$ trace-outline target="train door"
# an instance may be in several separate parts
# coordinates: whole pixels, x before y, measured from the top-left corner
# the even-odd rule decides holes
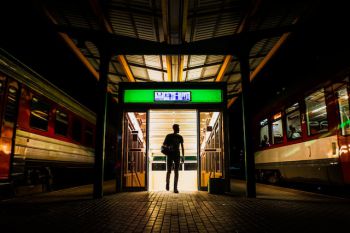
[[[166,174],[167,170],[166,161],[166,156],[162,154],[160,150],[165,138],[167,134],[173,133],[172,124],[178,124],[180,128],[179,134],[183,137],[185,155],[184,164],[180,163],[179,172],[178,189],[181,191],[198,191],[197,176],[198,161],[197,130],[197,110],[186,110],[170,109],[168,110],[150,110],[149,114],[149,185],[148,189],[151,191],[164,191],[166,184]],[[174,178],[174,173],[172,171],[170,179],[170,188],[172,191]]]
[[[11,152],[13,151],[13,145],[14,141],[15,129],[17,117],[18,100],[19,96],[18,93],[19,89],[19,85],[17,81],[13,80],[0,76],[0,118],[1,122],[0,141],[0,180],[8,180],[10,177]]]
[[[125,140],[123,146],[123,190],[145,190],[147,186],[147,166],[146,168],[147,160],[146,151],[147,141],[146,131],[147,112],[126,112],[124,116],[123,136]]]
[[[198,170],[198,175],[200,178],[199,182],[201,190],[206,190],[208,186],[209,178],[224,178],[224,150],[222,122],[222,112],[218,112],[200,111],[199,114],[199,124],[200,130],[199,141],[200,150],[200,167]]]
[[[345,78],[344,82],[339,83],[335,83],[333,87],[335,90],[337,101],[339,124],[337,132],[338,132],[339,156],[341,164],[342,173],[343,177],[340,178],[346,183],[350,183],[350,155],[349,151],[350,151],[349,147],[350,143],[350,110],[349,97],[350,93],[348,84],[349,80]],[[336,151],[336,148],[334,147],[333,151]],[[332,174],[336,174],[334,171]],[[337,166],[332,166],[335,167]]]

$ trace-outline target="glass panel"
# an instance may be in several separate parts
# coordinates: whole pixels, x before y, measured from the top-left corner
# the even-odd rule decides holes
[[[201,167],[200,174],[201,188],[205,190],[208,186],[209,178],[224,178],[223,163],[224,156],[223,152],[222,121],[222,114],[219,112],[200,112],[200,157]]]
[[[340,118],[340,124],[341,134],[344,135],[350,135],[350,120],[349,103],[348,92],[346,87],[343,87],[337,91],[338,101],[339,110]]]
[[[269,134],[268,121],[269,120],[265,119],[260,122],[260,140],[261,144],[260,142],[260,147],[265,147],[270,146],[269,138]]]
[[[48,127],[48,116],[50,108],[50,105],[45,102],[41,100],[36,97],[33,97],[31,102],[31,106],[30,111],[31,109],[30,116],[30,127],[42,130],[47,131]]]
[[[55,128],[55,134],[58,134],[63,136],[67,136],[68,132],[68,115],[64,112],[60,110],[56,110]]]
[[[297,103],[286,109],[286,116],[287,132],[287,136],[288,140],[301,138],[301,125],[299,105],[298,103]]]
[[[326,108],[324,89],[322,89],[313,93],[307,97],[305,98],[306,108],[306,116],[307,120],[308,134],[311,135],[323,132],[328,131],[327,109]]]
[[[15,121],[17,105],[17,88],[10,86],[7,98],[7,103],[5,109],[4,119],[7,123],[8,122],[14,123]]]
[[[146,112],[126,112],[124,118],[124,147],[123,151],[124,161],[123,187],[127,189],[130,188],[146,188],[146,156],[145,152],[147,139],[146,138]],[[160,165],[157,169],[162,169]]]
[[[273,118],[274,120],[272,124],[272,143],[275,144],[283,143],[283,128],[282,124],[281,113],[275,114]]]
[[[76,119],[73,120],[72,129],[72,137],[74,141],[81,142],[82,132],[82,126],[80,120]]]
[[[89,126],[85,126],[84,136],[85,140],[85,145],[88,146],[93,146],[93,128]]]

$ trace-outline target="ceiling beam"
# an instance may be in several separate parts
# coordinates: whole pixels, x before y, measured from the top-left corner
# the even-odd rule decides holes
[[[235,56],[241,47],[243,45],[247,43],[254,43],[264,38],[277,37],[287,32],[291,32],[297,29],[297,25],[284,26],[277,28],[267,29],[251,32],[244,32],[228,36],[217,37],[209,39],[198,41],[181,44],[169,44],[145,40],[92,30],[85,30],[85,29],[59,25],[54,25],[55,29],[59,32],[67,33],[77,39],[91,41],[97,43],[107,43],[113,50],[116,54],[139,55],[139,54],[150,55],[158,54],[177,55],[182,54],[201,55],[205,54],[220,55],[230,54]]]
[[[228,101],[227,105],[227,109],[228,108],[235,102],[238,97],[236,96],[232,98]]]
[[[78,47],[77,47],[73,41],[67,34],[60,32],[58,33],[62,39],[63,39],[68,46],[78,58],[87,68],[96,79],[99,80],[99,74],[97,71],[89,61],[82,53]],[[57,21],[56,20],[44,6],[43,9],[46,15],[54,25],[57,25]]]
[[[287,39],[290,35],[292,33],[284,33],[278,41],[265,57],[262,62],[260,62],[258,66],[255,68],[250,77],[250,81],[252,81],[265,66],[276,53],[281,46]],[[233,98],[229,101],[227,106],[228,108],[234,103],[237,98],[236,96],[235,98]]]
[[[129,66],[125,58],[125,56],[120,56],[120,54],[117,58],[119,62],[122,66],[126,76],[127,77],[129,82],[135,82],[135,79]]]
[[[172,80],[172,56],[167,55],[166,58],[167,71],[168,81],[171,82]]]
[[[179,80],[177,81],[181,82],[184,81],[183,78],[183,74],[184,68],[183,70],[184,66],[184,55],[179,55],[179,58],[180,62],[179,60],[178,72]]]
[[[167,71],[160,68],[153,67],[145,65],[143,65],[131,62],[128,62],[129,66],[135,66],[135,67],[147,69],[156,71],[165,73]]]
[[[225,57],[225,58],[219,71],[218,74],[215,79],[215,82],[220,82],[224,76],[225,73],[229,63],[230,63],[231,59],[232,59],[232,55],[228,55],[226,56]]]
[[[152,11],[145,9],[140,8],[136,8],[132,6],[127,6],[129,7],[124,6],[120,6],[110,5],[108,7],[113,10],[119,11],[122,12],[126,12],[130,13],[135,14],[152,17],[159,18],[161,18],[162,17],[161,12],[157,11]]]
[[[104,29],[107,32],[111,34],[113,33],[113,29],[112,27],[104,15],[99,3],[98,0],[89,0],[91,8],[98,20],[100,24]],[[118,55],[117,58],[121,65],[123,70],[127,77],[130,82],[135,82],[135,79],[131,70],[124,55]]]
[[[256,12],[261,2],[260,0],[256,0],[253,5],[243,19],[236,33],[240,34],[241,33],[245,31],[249,22],[249,20]],[[231,55],[227,55],[224,60],[223,64],[220,69],[216,79],[215,81],[217,82],[221,81],[224,76],[229,63],[232,59],[233,58]]]
[[[268,62],[276,53],[281,46],[287,39],[290,35],[290,33],[286,33],[281,36],[281,37],[274,46],[268,53],[265,57],[254,70],[251,75],[250,77],[250,81],[252,81],[257,75],[265,66]]]
[[[181,34],[181,43],[184,43],[187,29],[187,25],[188,9],[188,4],[189,0],[183,0],[182,3],[182,17]],[[179,80],[177,81],[181,82],[185,80],[183,80],[184,64],[184,55],[179,55],[179,59],[178,74]]]
[[[262,1],[260,0],[253,0],[251,3],[250,8],[245,16],[241,22],[239,27],[237,31],[239,33],[243,33],[241,32],[247,31],[247,28],[251,22],[250,22],[252,18],[257,12],[260,6]],[[237,95],[233,96],[228,102],[228,108],[232,105],[237,98]],[[239,91],[240,93],[241,89],[241,87]]]
[[[163,0],[161,1],[162,17],[162,24],[164,35],[164,40],[166,44],[170,43],[169,30],[169,26],[168,7],[168,0]],[[167,54],[166,57],[166,61],[167,73],[168,81],[171,82],[172,80],[172,57],[167,53],[159,53],[162,54]]]
[[[239,8],[241,7],[232,6],[232,3],[228,4],[224,4],[222,8],[218,9],[214,9],[206,7],[200,7],[195,9],[195,12],[189,12],[189,19],[198,18],[202,17],[209,16],[217,15],[225,13],[231,13],[241,9]]]

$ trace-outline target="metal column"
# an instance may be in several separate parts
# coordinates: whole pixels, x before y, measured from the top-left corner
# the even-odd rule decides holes
[[[255,169],[254,153],[253,148],[254,146],[252,136],[252,118],[250,106],[251,106],[251,99],[250,95],[251,91],[250,75],[249,56],[249,50],[241,53],[239,57],[240,63],[241,74],[242,84],[242,114],[243,122],[244,148],[245,162],[246,184],[246,197],[256,197]]]
[[[230,130],[229,129],[228,111],[224,109],[223,114],[223,125],[224,131],[223,129],[224,153],[224,169],[225,173],[224,176],[226,181],[225,182],[225,190],[226,192],[230,192],[230,172],[229,168],[230,164],[230,158],[229,133]]]
[[[100,53],[101,57],[100,60],[100,64],[99,79],[97,83],[97,110],[96,131],[95,154],[94,178],[93,195],[95,199],[104,197],[103,196],[104,168],[105,152],[106,123],[107,113],[107,107],[108,103],[107,99],[108,95],[107,93],[108,81],[108,76],[109,64],[111,56],[106,50],[100,49]]]

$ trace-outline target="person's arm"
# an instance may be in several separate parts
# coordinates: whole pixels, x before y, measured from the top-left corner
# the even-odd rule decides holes
[[[181,143],[182,153],[182,158],[181,156],[182,160],[182,163],[184,163],[184,155],[185,157],[184,152],[184,148],[183,143]]]
[[[163,145],[164,146],[168,146],[168,136],[167,134],[164,140]]]

